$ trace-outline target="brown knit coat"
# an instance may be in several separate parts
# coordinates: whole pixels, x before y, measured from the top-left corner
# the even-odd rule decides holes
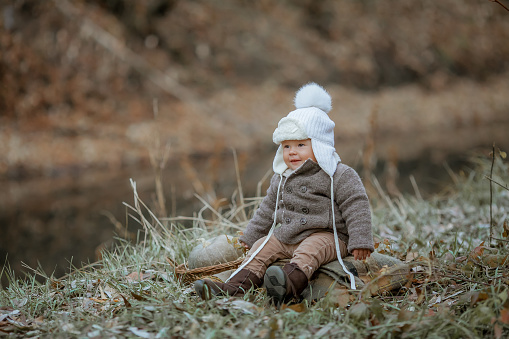
[[[333,232],[332,226],[331,195],[331,177],[320,168],[318,164],[308,159],[302,166],[287,176],[283,175],[276,220],[278,225],[274,231],[274,236],[280,241],[287,244],[297,244],[314,232],[325,231]],[[344,164],[338,163],[336,171],[333,176],[334,186],[334,205],[335,221],[339,238],[347,244],[350,253],[355,249],[365,249],[374,250],[370,205],[363,185],[356,171]],[[281,177],[276,173],[272,178],[266,196],[250,221],[240,239],[251,247],[259,239],[268,234],[273,222],[278,187]]]

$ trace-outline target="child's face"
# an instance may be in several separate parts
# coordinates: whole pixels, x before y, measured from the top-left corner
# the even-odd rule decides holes
[[[301,166],[307,159],[311,159],[315,162],[317,162],[312,149],[311,139],[307,139],[305,140],[287,140],[282,142],[283,150],[283,158],[286,165],[292,170],[294,170]]]

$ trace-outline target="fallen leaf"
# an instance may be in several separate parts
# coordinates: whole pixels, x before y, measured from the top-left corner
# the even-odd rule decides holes
[[[373,299],[370,305],[369,304],[369,308],[371,312],[378,320],[382,321],[384,318],[384,309],[381,302],[377,299]]]
[[[397,316],[398,321],[408,321],[414,318],[415,314],[407,309],[401,309],[398,314],[398,318]]]
[[[37,324],[41,324],[43,323],[45,319],[44,316],[40,316],[36,318],[35,317],[34,322]]]
[[[508,261],[508,255],[496,255],[488,254],[482,256],[482,261],[483,263],[491,268],[496,268],[498,267],[507,265]]]
[[[307,303],[302,302],[304,303],[294,304],[293,304],[289,306],[285,304],[281,307],[282,310],[287,309],[293,310],[293,311],[301,313],[306,311],[308,310]]]
[[[473,292],[471,295],[470,303],[470,307],[472,307],[479,302],[485,300],[487,300],[489,296],[488,295],[486,292]]]
[[[503,338],[502,337],[503,333],[502,328],[497,322],[494,326],[494,337],[497,339]]]
[[[504,324],[509,324],[509,309],[507,308],[505,308],[501,310],[499,320]]]
[[[508,220],[504,221],[503,228],[504,230],[502,236],[503,234],[503,237],[507,238],[509,235],[509,226],[507,221]]]
[[[409,262],[419,257],[419,253],[415,252],[408,252],[405,259],[406,262]]]
[[[126,280],[127,280],[130,282],[140,282],[144,280],[150,279],[154,276],[150,273],[145,273],[133,272],[126,276]]]
[[[346,308],[354,299],[354,296],[351,295],[348,291],[348,290],[340,288],[333,288],[328,292],[327,297],[336,307]]]
[[[128,308],[132,307],[132,306],[128,300],[122,295],[120,295],[123,299],[125,306]]]
[[[483,254],[485,249],[484,242],[482,242],[479,247],[478,245],[469,255],[470,258],[476,260],[474,259],[479,259]]]
[[[147,299],[142,296],[137,294],[136,294],[133,292],[131,292],[131,294],[133,297],[134,298],[139,301],[144,301]]]
[[[369,315],[369,309],[367,305],[363,303],[359,303],[354,305],[349,309],[348,314],[354,319],[358,321],[361,321],[367,319]]]

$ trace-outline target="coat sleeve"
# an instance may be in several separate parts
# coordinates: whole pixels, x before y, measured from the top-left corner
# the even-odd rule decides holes
[[[259,207],[256,211],[253,217],[249,222],[243,234],[239,239],[245,243],[251,248],[256,241],[266,235],[267,235],[273,223],[275,215],[275,208],[277,197],[277,192],[280,181],[280,175],[274,175],[271,180],[271,182],[266,194]]]
[[[356,171],[349,167],[338,179],[337,187],[335,183],[335,199],[341,212],[341,216],[345,221],[348,232],[349,239],[348,244],[348,250],[350,253],[355,249],[368,249],[374,252],[374,245],[372,231],[372,224],[371,211],[368,198],[363,184]]]

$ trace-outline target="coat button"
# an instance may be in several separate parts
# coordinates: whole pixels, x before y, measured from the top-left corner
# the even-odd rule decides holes
[[[307,187],[305,186],[301,186],[300,189],[301,192],[304,193],[307,191]]]
[[[288,224],[290,223],[291,219],[289,218],[285,218],[285,223]]]
[[[287,193],[292,193],[292,188],[291,187],[287,187],[286,190]]]
[[[308,214],[309,213],[309,209],[307,207],[303,207],[302,210],[302,211],[304,214]]]
[[[290,211],[294,211],[294,206],[290,204],[290,205],[287,206],[287,209]]]
[[[304,225],[308,222],[307,221],[305,218],[301,218],[300,221],[301,224]]]

